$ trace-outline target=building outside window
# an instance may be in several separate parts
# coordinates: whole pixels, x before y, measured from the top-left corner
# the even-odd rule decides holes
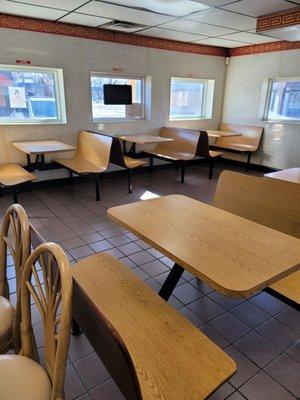
[[[66,123],[65,95],[64,94],[63,73],[61,69],[53,69],[23,66],[14,66],[0,65],[0,124],[39,124]]]
[[[293,120],[300,121],[300,78],[293,79],[278,79],[270,81],[269,92],[267,102],[266,112],[265,119],[270,120],[276,121]]]
[[[170,120],[186,120],[209,119],[212,115],[213,96],[214,88],[214,80],[207,80],[188,78],[171,77],[170,98],[170,112],[169,116]]]

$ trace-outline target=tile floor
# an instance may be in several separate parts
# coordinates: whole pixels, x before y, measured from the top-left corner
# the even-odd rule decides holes
[[[190,273],[185,272],[169,302],[237,361],[238,372],[212,396],[210,400],[294,400],[300,397],[300,314],[280,301],[265,293],[260,293],[247,301],[225,297],[207,286],[199,282]],[[168,258],[107,218],[106,212],[109,207],[134,201],[151,194],[164,195],[175,193],[182,193],[205,202],[211,202],[219,173],[223,167],[216,168],[215,178],[209,182],[207,178],[207,167],[203,165],[187,167],[186,182],[183,186],[178,181],[178,173],[173,169],[139,173],[134,176],[134,194],[128,195],[126,178],[104,179],[101,184],[102,196],[100,204],[94,200],[94,187],[92,183],[85,183],[61,186],[44,190],[39,189],[21,194],[19,198],[33,223],[46,240],[58,242],[66,251],[72,263],[81,258],[97,252],[107,251],[120,259],[133,271],[156,291],[158,291],[172,264]],[[85,337],[71,337],[66,382],[66,400],[121,400],[123,397]],[[39,316],[34,311],[33,319],[38,345],[42,347],[42,329]],[[8,268],[10,290],[14,299],[15,286],[13,266]],[[5,196],[0,202],[0,217],[11,202],[11,196]]]

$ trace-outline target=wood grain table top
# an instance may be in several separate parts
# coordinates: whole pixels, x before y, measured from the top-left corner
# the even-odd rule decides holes
[[[241,136],[244,134],[240,133],[227,131],[209,130],[207,130],[207,133],[209,137],[217,138],[224,137]]]
[[[172,141],[175,139],[169,138],[165,138],[160,136],[156,136],[144,134],[135,134],[131,135],[119,136],[120,139],[124,141],[139,144],[147,144]]]
[[[300,240],[259,224],[182,195],[172,195],[110,208],[108,212],[109,217],[113,219],[199,278],[222,293],[235,297],[248,297],[295,271],[300,270]]]
[[[93,312],[98,311],[99,316],[121,339],[129,353],[135,369],[143,400],[204,400],[236,371],[235,362],[216,345],[177,311],[160,297],[117,259],[106,253],[99,253],[81,260],[72,269],[74,281],[88,297]]]
[[[292,168],[274,172],[265,174],[266,177],[293,182],[296,183],[300,183],[300,168],[298,167],[294,167],[296,168]]]
[[[74,147],[59,141],[55,140],[39,140],[37,141],[30,141],[12,142],[12,145],[19,150],[27,154],[42,154],[65,151],[72,151],[77,149]]]

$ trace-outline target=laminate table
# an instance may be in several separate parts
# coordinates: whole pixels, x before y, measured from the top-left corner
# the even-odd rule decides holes
[[[294,167],[296,168],[292,168],[274,172],[265,174],[264,176],[271,178],[288,181],[296,183],[300,183],[300,168]]]
[[[27,160],[27,165],[28,169],[32,169],[31,155],[35,155],[36,159],[34,165],[38,167],[38,161],[40,156],[41,162],[40,161],[41,167],[45,167],[45,154],[52,153],[71,151],[77,150],[75,149],[77,148],[56,140],[39,140],[37,141],[30,141],[12,142],[12,145],[19,150],[26,154]]]
[[[162,287],[159,294],[167,300],[172,293],[185,269],[218,291],[229,296],[247,298],[267,287],[278,280],[300,269],[300,240],[246,219],[182,195],[172,195],[110,208],[108,212],[108,216],[146,242],[171,259],[175,264]]]
[[[135,154],[136,152],[136,144],[144,145],[147,144],[152,144],[162,142],[169,142],[175,140],[171,138],[165,138],[160,136],[156,136],[145,134],[133,134],[131,135],[127,135],[118,137],[123,141],[123,151],[125,154],[125,143],[127,142],[131,143],[131,147],[129,151],[129,154]]]

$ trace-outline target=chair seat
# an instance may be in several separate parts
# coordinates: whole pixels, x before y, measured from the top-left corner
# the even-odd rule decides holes
[[[162,153],[154,151],[156,150],[151,151],[147,151],[147,153],[160,157],[176,161],[185,161],[192,160],[195,156],[195,154],[183,152],[178,151],[170,149],[170,150],[165,151]]]
[[[23,356],[11,355],[2,355],[0,358],[0,398],[4,400],[51,400],[52,388],[49,378],[44,368],[31,359]]]
[[[223,153],[216,151],[214,151],[210,150],[209,153],[210,157],[214,158],[222,156]]]
[[[106,167],[99,167],[93,164],[89,161],[83,158],[76,157],[72,159],[55,159],[54,161],[75,172],[79,174],[84,173],[100,173],[106,170]]]
[[[140,167],[146,164],[146,162],[141,160],[136,159],[126,156],[124,156],[124,160],[127,168],[131,169],[135,168]]]
[[[10,302],[4,297],[0,296],[0,347],[1,349],[1,344],[10,337],[13,323],[14,313],[14,309]]]
[[[10,164],[6,164],[0,165],[0,184],[4,185],[5,186],[13,186],[26,182],[36,180],[36,176],[29,172],[19,165],[12,163],[8,163]]]

